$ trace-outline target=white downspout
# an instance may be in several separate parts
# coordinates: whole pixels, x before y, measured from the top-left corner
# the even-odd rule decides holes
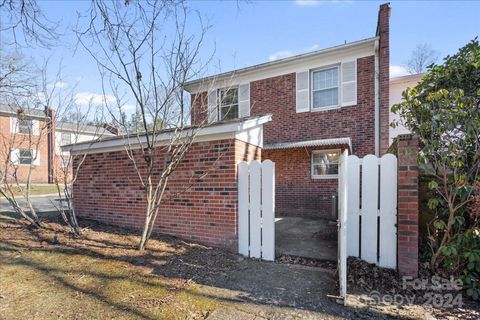
[[[380,151],[380,132],[379,123],[380,119],[379,109],[380,103],[379,98],[380,100],[379,89],[379,38],[375,42],[375,62],[374,60],[375,77],[374,84],[375,100],[374,104],[375,108],[375,155],[379,157]]]

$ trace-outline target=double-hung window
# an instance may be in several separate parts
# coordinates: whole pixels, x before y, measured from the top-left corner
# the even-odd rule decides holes
[[[33,160],[33,154],[31,150],[25,149],[21,149],[18,151],[19,163],[22,164],[32,164]]]
[[[23,134],[32,134],[33,132],[33,121],[31,120],[21,120],[19,119],[17,123],[18,127],[17,132]]]
[[[340,152],[339,148],[334,150],[318,150],[312,151],[311,167],[312,173],[312,178],[319,178],[317,179],[326,178],[337,178],[338,174],[339,161],[340,157]]]
[[[315,70],[311,71],[311,79],[312,87],[311,85],[312,105],[312,110],[320,110],[324,108],[328,108],[335,107],[339,106],[339,66]]]
[[[72,141],[71,133],[68,133],[64,132],[62,133],[61,134],[61,146],[68,145],[72,143],[71,141]]]
[[[227,120],[234,119],[238,118],[239,113],[238,110],[238,88],[230,88],[226,89],[218,89],[218,103],[219,113],[218,111],[219,120]]]

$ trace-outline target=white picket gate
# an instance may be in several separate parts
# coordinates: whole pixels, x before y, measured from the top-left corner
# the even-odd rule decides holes
[[[391,268],[396,268],[397,262],[397,230],[396,226],[397,218],[397,158],[391,154],[387,154],[379,158],[373,155],[368,155],[361,159],[354,155],[346,157],[342,160],[341,166],[346,164],[348,173],[346,178],[339,187],[348,190],[346,198],[347,226],[347,255],[358,257],[370,263],[374,263],[382,267]]]
[[[275,197],[275,165],[271,160],[267,160],[262,163],[258,161],[253,161],[249,164],[241,161],[238,165],[238,249],[240,254],[249,257],[259,258],[269,261],[274,261],[275,257],[275,235],[274,231],[275,227],[274,201]]]

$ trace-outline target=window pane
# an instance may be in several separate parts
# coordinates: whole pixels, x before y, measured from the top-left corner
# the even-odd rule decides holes
[[[238,118],[238,105],[231,105],[229,106],[221,107],[221,120],[225,120],[234,119]]]
[[[19,160],[20,164],[31,164],[32,162],[32,152],[29,150],[19,150]]]
[[[319,91],[314,91],[313,94],[313,102],[312,107],[314,108],[318,108],[330,106],[334,106],[338,105],[338,88],[333,88],[331,89],[327,89]]]
[[[233,88],[226,90],[227,89],[221,90],[220,91],[220,105],[223,106],[234,104],[237,104],[238,102],[238,88]]]
[[[326,89],[334,87],[338,87],[338,67],[334,67],[334,68],[323,70],[321,70],[313,72],[313,87],[312,85],[313,90],[317,90]]]
[[[18,132],[23,134],[27,134],[31,133],[31,130],[33,125],[32,120],[18,120]]]
[[[62,133],[61,136],[61,145],[66,145],[71,144],[71,134],[69,133]]]
[[[338,175],[338,165],[340,154],[339,150],[328,150],[324,152],[316,152],[312,153],[313,174],[314,176],[331,175]]]

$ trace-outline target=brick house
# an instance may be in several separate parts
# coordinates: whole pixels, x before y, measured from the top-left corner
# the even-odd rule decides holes
[[[389,147],[389,24],[390,8],[388,4],[380,5],[376,33],[374,37],[338,46],[257,65],[188,82],[184,89],[191,94],[192,108],[191,114],[192,124],[268,114],[272,114],[272,121],[265,124],[262,158],[274,161],[276,165],[276,215],[325,217],[331,214],[338,183],[337,178],[339,154],[345,149],[360,157],[370,154],[382,155]]]
[[[31,183],[53,183],[53,171],[56,167],[63,166],[62,155],[61,146],[71,143],[94,140],[101,136],[114,136],[112,132],[103,127],[88,125],[83,125],[79,128],[73,123],[62,121],[54,121],[54,115],[51,109],[42,110],[38,109],[23,110],[12,106],[0,105],[0,162],[3,167],[7,159],[11,160],[7,176],[8,181],[14,181],[14,171],[20,183],[25,183],[31,166]]]

